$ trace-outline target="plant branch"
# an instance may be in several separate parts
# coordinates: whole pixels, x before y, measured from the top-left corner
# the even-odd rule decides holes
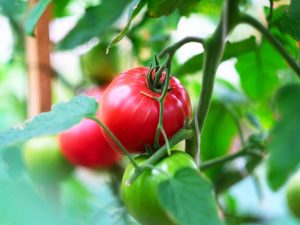
[[[163,157],[167,154],[167,148],[165,144],[148,159],[143,163],[140,166],[139,164],[139,169],[136,169],[135,171],[126,183],[128,185],[132,184],[143,172],[146,168],[149,168],[149,165],[155,165],[156,161],[157,162]],[[176,133],[170,140],[169,142],[170,146],[171,147],[180,142],[186,139],[190,138],[194,135],[194,131],[192,130],[181,129],[181,130]]]
[[[194,42],[202,44],[204,47],[204,44],[205,40],[201,38],[195,37],[187,37],[183,39],[170,46],[166,48],[159,54],[159,58],[163,58],[164,56],[168,54],[172,58],[177,50],[183,46],[184,45],[188,43]]]
[[[233,154],[221,157],[207,161],[202,163],[199,167],[200,170],[203,171],[212,167],[218,166],[222,165],[239,157],[246,155],[252,155],[251,150],[252,149],[258,147],[258,145],[256,144],[251,144],[244,146],[242,149],[237,152]]]
[[[281,55],[286,61],[289,65],[295,72],[298,76],[299,78],[300,76],[300,67],[298,63],[292,58],[283,46],[279,41],[279,40],[274,37],[269,31],[268,29],[263,26],[260,22],[251,16],[245,14],[241,14],[240,17],[240,22],[243,23],[250,25],[255,28],[263,34],[263,35],[273,46]]]
[[[107,126],[106,126],[97,118],[93,116],[89,117],[86,117],[96,122],[97,124],[101,126],[101,127],[112,139],[122,152],[128,157],[130,161],[136,169],[139,169],[139,167],[138,165],[133,158],[126,149],[123,145],[118,139]]]

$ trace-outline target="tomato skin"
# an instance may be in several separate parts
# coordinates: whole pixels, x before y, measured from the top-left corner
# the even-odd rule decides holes
[[[147,85],[146,75],[149,68],[142,67],[129,70],[116,77],[108,87],[104,95],[101,103],[99,119],[110,129],[121,142],[127,150],[134,153],[143,152],[145,144],[154,145],[155,134],[159,118],[159,102],[152,97],[158,97],[161,95],[150,90]],[[172,137],[178,130],[184,126],[185,120],[189,118],[191,114],[191,109],[190,100],[187,91],[175,77],[172,76],[169,87],[170,91],[166,95],[164,103],[164,118],[163,126],[168,138]],[[109,140],[113,147],[117,149],[108,135],[104,134],[107,139]],[[165,143],[161,135],[160,140],[160,144]]]
[[[69,129],[63,132],[59,136],[59,140],[62,151],[66,158],[73,164],[78,166],[82,166],[92,168],[104,168],[112,166],[118,162],[121,158],[121,154],[112,149],[109,144],[104,137],[100,126],[96,122],[89,119],[83,119],[80,123]],[[85,91],[85,94],[89,96],[94,97],[100,102],[105,88],[94,87]]]
[[[24,162],[29,173],[32,178],[36,181],[40,183],[53,183],[61,181],[69,175],[73,169],[73,168],[61,154],[58,142],[57,137],[44,136],[46,137],[41,137],[32,139],[25,143],[23,155],[24,157]]]
[[[172,225],[177,224],[168,217],[166,212],[159,203],[158,188],[159,184],[163,181],[168,178],[165,174],[157,170],[149,169],[145,170],[142,175],[135,180],[132,184],[128,186],[126,182],[131,176],[134,172],[134,168],[132,164],[129,164],[125,171],[122,181],[121,191],[121,195],[124,202],[128,210],[134,218],[138,221],[143,225]],[[177,171],[185,167],[198,169],[197,168],[196,164],[190,156],[184,152],[178,151],[173,151],[171,155],[166,157],[162,159],[157,163],[156,163],[155,167],[162,170],[167,173],[171,176],[174,176]],[[148,157],[144,155],[142,155],[136,158],[137,163],[140,164],[144,162]]]
[[[293,214],[295,216],[300,219],[300,171],[299,171],[294,175],[293,175],[289,181],[288,180],[286,196],[287,198],[287,203],[290,210]]]

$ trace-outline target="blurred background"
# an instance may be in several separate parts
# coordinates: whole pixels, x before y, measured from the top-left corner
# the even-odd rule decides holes
[[[128,6],[121,10],[120,16],[111,24],[101,31],[88,27],[78,25],[83,18],[99,21],[109,16],[112,12],[90,16],[89,11],[106,1],[97,0],[56,0],[53,6],[53,17],[49,26],[51,46],[50,60],[53,71],[51,102],[53,104],[70,99],[85,89],[97,85],[107,85],[113,77],[124,71],[137,66],[149,66],[155,55],[171,44],[188,36],[206,37],[214,31],[220,16],[223,0],[203,0],[186,16],[182,16],[176,11],[168,16],[148,19],[145,9],[135,18],[127,35],[106,54],[106,49],[113,37],[127,24]],[[64,180],[54,185],[41,185],[30,177],[24,164],[23,144],[6,148],[2,153],[3,166],[0,173],[10,181],[3,180],[0,195],[0,224],[40,224],[42,219],[47,224],[135,224],[112,189],[112,169],[104,170],[94,170],[78,167]],[[225,59],[218,69],[213,103],[201,144],[205,160],[216,156],[206,152],[219,152],[220,155],[240,149],[241,144],[236,126],[236,114],[246,138],[256,132],[248,118],[255,114],[261,130],[269,130],[274,123],[274,114],[271,101],[271,97],[280,86],[297,78],[267,42],[261,43],[261,35],[247,25],[239,25],[230,36],[229,41],[233,43],[243,42],[246,47],[242,54]],[[31,91],[28,80],[28,49],[25,44],[28,37],[24,28],[30,11],[26,0],[0,0],[0,131],[17,125],[31,117],[28,112],[28,96]],[[248,224],[289,225],[300,224],[288,211],[285,198],[285,186],[276,192],[272,192],[267,185],[265,164],[261,164],[253,174],[224,192],[219,199],[220,207],[231,213],[233,217],[228,217],[228,224]],[[176,54],[172,66],[172,73],[181,80],[190,94],[193,105],[196,104],[201,88],[201,60],[203,61],[203,49],[200,44],[190,43],[181,48]],[[250,69],[256,66],[252,51],[255,43],[260,43],[258,50],[267,62],[264,71],[268,86],[256,94],[250,87],[245,85],[248,76],[260,72]],[[269,0],[245,0],[243,4],[244,11],[251,14],[265,24],[269,4]],[[283,38],[291,53],[299,53],[295,42],[278,32],[277,36]],[[245,159],[234,161],[233,168],[244,168]],[[208,171],[208,176],[214,177],[219,171]],[[290,1],[279,1],[277,6],[288,4]],[[269,73],[277,73],[276,79],[269,78]],[[60,207],[60,214],[56,211],[58,203]],[[12,223],[7,218],[14,218]]]

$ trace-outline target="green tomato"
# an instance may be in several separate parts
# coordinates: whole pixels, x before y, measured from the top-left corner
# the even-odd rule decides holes
[[[155,166],[158,169],[147,169],[130,185],[127,184],[128,179],[131,177],[135,169],[131,163],[126,169],[122,181],[121,192],[122,198],[128,210],[135,219],[143,225],[172,225],[177,224],[171,220],[171,219],[160,203],[158,192],[158,187],[161,182],[168,178],[168,177],[165,173],[169,174],[169,176],[174,176],[177,171],[185,167],[192,168],[197,168],[196,164],[190,156],[184,152],[179,151],[175,151],[170,155],[160,160]],[[144,162],[149,157],[142,155],[136,158],[137,163],[140,164]]]
[[[24,159],[25,165],[31,177],[37,182],[46,184],[58,182],[62,180],[68,176],[72,172],[73,168],[65,159],[62,155],[60,150],[58,141],[56,137],[50,137],[45,137],[35,138],[28,141],[25,145],[23,155],[24,153]]]
[[[116,46],[112,46],[108,54],[106,54],[106,49],[108,44],[102,42],[97,45],[88,52],[86,54],[82,55],[80,60],[82,69],[83,75],[87,77],[92,81],[98,84],[103,84],[108,83],[118,74],[119,70],[118,48]]]
[[[291,178],[288,182],[286,194],[287,199],[287,203],[290,210],[294,215],[300,219],[300,171],[293,176]]]

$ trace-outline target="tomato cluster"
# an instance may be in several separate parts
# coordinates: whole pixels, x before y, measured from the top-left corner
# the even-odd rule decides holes
[[[149,68],[141,67],[126,71],[118,76],[106,87],[96,88],[85,91],[85,94],[96,98],[99,103],[100,108],[97,116],[112,132],[129,152],[136,153],[140,153],[145,152],[145,145],[154,146],[155,136],[159,118],[159,104],[156,98],[160,96],[160,92],[153,91],[147,82],[149,74]],[[109,135],[100,128],[97,123],[89,119],[85,119],[79,124],[60,134],[59,138],[62,151],[65,156],[72,164],[82,166],[94,168],[100,168],[112,166],[121,159],[120,150]],[[169,85],[169,90],[164,101],[163,127],[168,138],[172,137],[179,129],[183,127],[185,122],[189,117],[191,113],[190,99],[186,91],[179,81],[175,77],[171,77]],[[164,144],[164,140],[161,134],[160,140],[160,144]],[[166,76],[163,73],[162,79]]]

